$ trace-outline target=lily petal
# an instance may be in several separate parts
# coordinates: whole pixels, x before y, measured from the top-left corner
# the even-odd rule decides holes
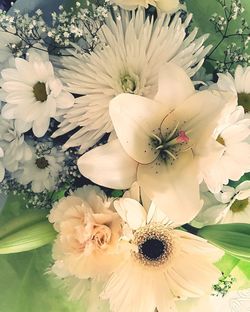
[[[100,185],[115,189],[125,189],[129,188],[136,179],[136,174],[138,163],[133,160],[126,154],[118,140],[114,140],[102,146],[97,147],[86,153],[78,159],[78,167],[83,176]]]
[[[162,69],[159,74],[158,87],[158,92],[155,97],[154,100],[159,102],[170,110],[177,107],[178,105],[183,103],[184,101],[195,93],[195,90],[192,82],[188,76],[183,69],[172,63],[167,63]]]
[[[199,193],[198,170],[198,165],[194,159],[191,151],[186,151],[172,165],[168,165],[163,162],[156,161],[148,165],[139,165],[137,174],[138,182],[146,193],[156,205],[160,209],[165,213],[168,218],[176,224],[180,225],[189,222],[197,215],[201,208],[202,204]]]
[[[158,152],[153,149],[151,145],[151,138],[153,133],[159,126],[165,114],[162,110],[163,106],[161,104],[140,96],[129,94],[121,94],[110,102],[109,112],[116,132],[121,144],[130,157],[134,159],[138,162],[144,164],[152,162],[158,156]]]

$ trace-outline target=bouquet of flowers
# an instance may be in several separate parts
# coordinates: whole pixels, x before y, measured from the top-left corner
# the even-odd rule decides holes
[[[77,312],[81,311],[148,312],[247,311],[235,298],[229,306],[222,298],[228,298],[236,291],[250,289],[250,44],[250,4],[248,0],[212,0],[208,1],[188,0],[69,0],[45,1],[18,0],[7,9],[7,1],[2,2],[0,13],[0,255],[0,312]],[[250,306],[250,292],[239,293],[242,300]]]

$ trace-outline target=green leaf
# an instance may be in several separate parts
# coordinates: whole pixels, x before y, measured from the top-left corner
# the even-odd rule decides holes
[[[239,264],[240,260],[230,255],[226,254],[214,265],[216,265],[218,269],[226,275],[229,275],[235,267]]]
[[[237,224],[235,223],[233,224],[222,224],[216,225],[206,226],[198,230],[198,235],[206,239],[213,244],[223,249],[228,253],[239,259],[242,259],[246,261],[250,261],[250,224],[241,223]]]
[[[56,236],[56,232],[54,230],[52,225],[47,221],[43,221],[45,222],[40,222],[29,226],[20,230],[16,231],[15,233],[11,234],[0,240],[0,254],[18,253],[35,249],[50,243],[54,240]]]
[[[67,293],[64,290],[61,282],[48,274],[45,274],[51,263],[51,246],[46,246],[39,249],[32,251],[18,254],[0,255],[0,290],[0,312],[42,312],[46,311],[51,312],[83,312],[87,311],[84,302],[79,302],[69,301]]]

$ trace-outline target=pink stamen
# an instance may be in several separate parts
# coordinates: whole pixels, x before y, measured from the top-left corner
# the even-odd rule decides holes
[[[181,131],[183,130],[179,131],[179,136],[177,138],[177,142],[180,143],[185,143],[189,142],[190,139],[189,138],[186,134],[185,131]]]

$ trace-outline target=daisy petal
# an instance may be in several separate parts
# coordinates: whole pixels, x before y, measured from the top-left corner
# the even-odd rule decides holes
[[[81,173],[86,177],[97,184],[116,189],[124,189],[129,188],[136,179],[137,162],[131,159],[124,151],[118,140],[115,140],[102,146],[97,147],[86,153],[78,160],[78,166]]]
[[[154,130],[157,129],[161,121],[164,117],[164,113],[162,113],[162,105],[151,100],[140,96],[129,94],[121,94],[111,101],[109,111],[117,135],[123,147],[130,156],[137,161],[144,164],[152,162],[158,155],[151,147],[151,137]]]

